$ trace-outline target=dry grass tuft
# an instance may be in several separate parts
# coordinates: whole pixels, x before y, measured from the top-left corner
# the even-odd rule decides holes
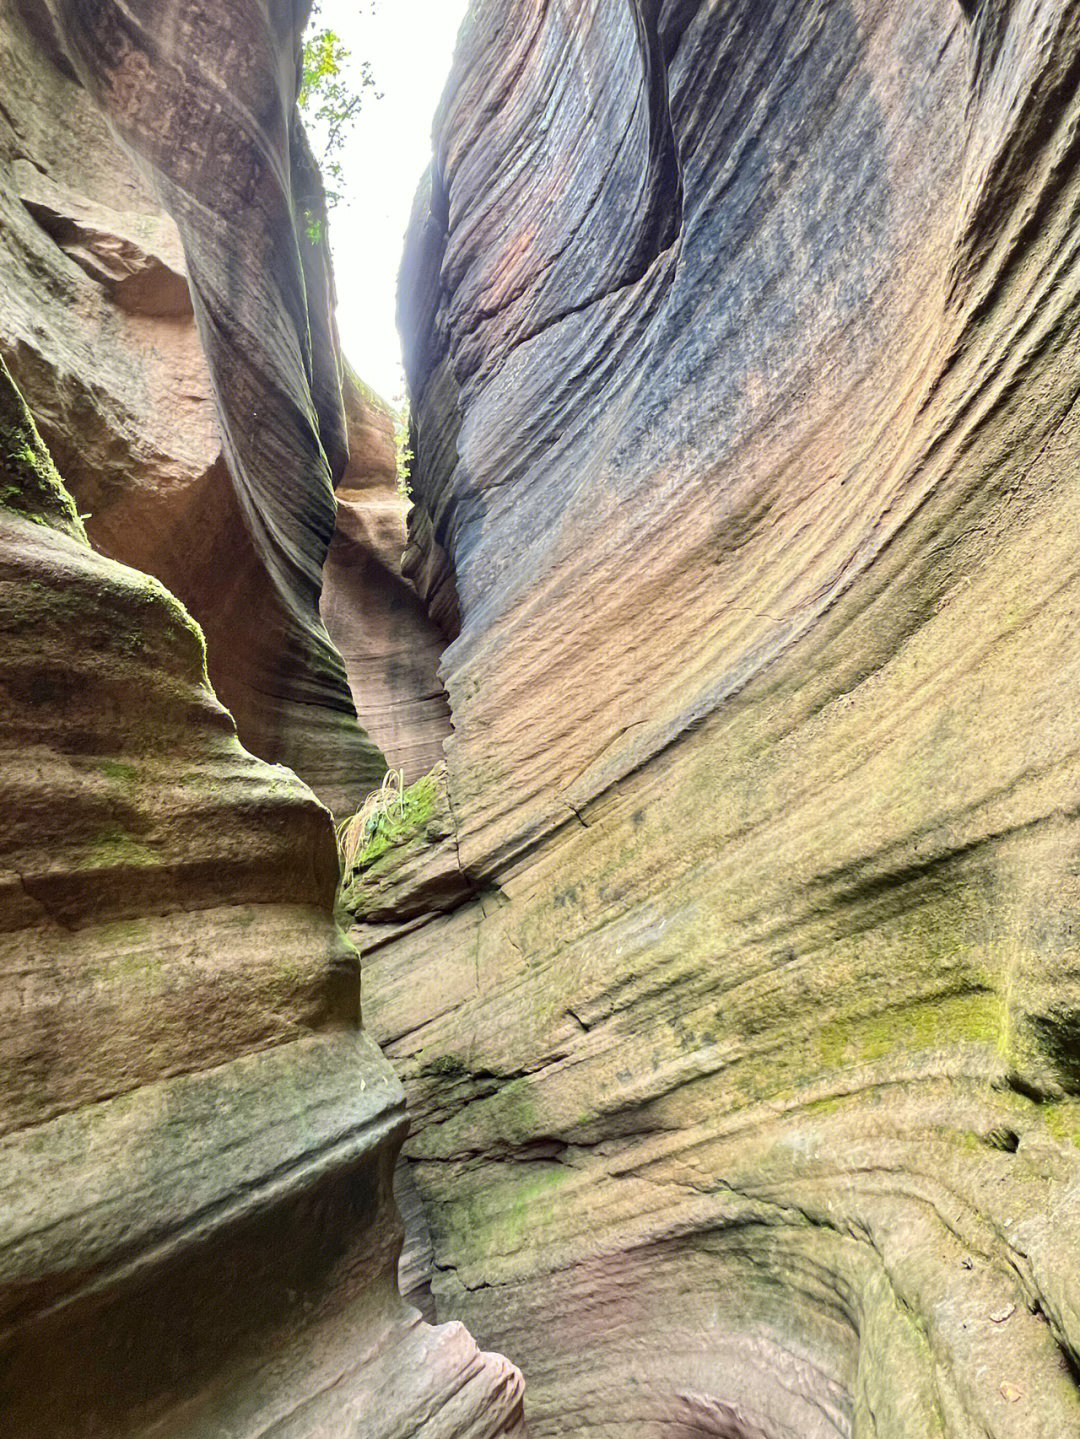
[[[358,811],[341,822],[337,827],[337,839],[343,872],[347,874],[355,865],[358,856],[370,844],[383,820],[402,816],[404,807],[404,772],[400,770],[387,770],[379,789],[369,794]]]

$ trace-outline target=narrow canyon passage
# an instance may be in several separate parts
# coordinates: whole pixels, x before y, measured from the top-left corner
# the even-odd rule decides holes
[[[0,20],[0,1006],[0,1433],[25,1439],[941,1439],[1061,1439],[1080,1432],[1080,1057],[1077,464],[1080,5],[1069,0],[473,0],[461,31],[404,247],[398,302],[411,410],[409,500],[400,492],[393,413],[344,362],[337,332],[323,187],[298,108],[310,7],[292,0],[8,0]]]

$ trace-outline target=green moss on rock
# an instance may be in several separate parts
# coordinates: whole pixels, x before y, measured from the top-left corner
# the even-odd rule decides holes
[[[835,1020],[823,1025],[818,1034],[822,1064],[831,1071],[849,1064],[869,1062],[902,1050],[914,1052],[960,1043],[979,1043],[997,1047],[1002,1043],[1003,1014],[1000,998],[989,991],[976,990],[971,992],[917,1000],[883,1011],[878,1014],[849,1021]]]
[[[0,358],[0,507],[39,523],[47,524],[87,544],[86,533],[72,498],[68,493],[30,414],[2,358]]]
[[[138,770],[132,765],[105,759],[100,765],[101,772],[110,780],[126,789],[133,787],[138,781]]]
[[[421,1073],[448,1078],[461,1078],[467,1076],[470,1072],[468,1063],[462,1057],[452,1054],[444,1054],[438,1056],[422,1065]]]
[[[1048,1103],[1040,1109],[1040,1116],[1043,1120],[1049,1133],[1060,1142],[1067,1143],[1080,1147],[1080,1103],[1069,1101]]]
[[[363,845],[350,868],[350,872],[361,873],[370,867],[390,849],[401,846],[419,836],[435,813],[438,785],[435,774],[429,774],[402,792],[400,799],[379,810],[371,817]]]

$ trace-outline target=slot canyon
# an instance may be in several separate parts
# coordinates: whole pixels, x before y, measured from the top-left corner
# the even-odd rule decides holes
[[[397,301],[410,407],[410,495],[401,493],[393,413],[348,361],[337,328],[324,182],[297,105],[310,0],[0,0],[0,1436],[24,1439],[1059,1439],[1080,1435],[1080,557],[1080,23],[1080,0],[469,0],[403,247]]]

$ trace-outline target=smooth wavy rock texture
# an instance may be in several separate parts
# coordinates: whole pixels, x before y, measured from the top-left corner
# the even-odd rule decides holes
[[[212,673],[249,746],[264,758],[290,764],[334,806],[346,808],[377,783],[386,762],[357,723],[344,667],[318,616],[321,573],[336,518],[332,482],[344,473],[348,452],[326,245],[310,243],[304,213],[322,214],[322,191],[295,108],[297,37],[304,18],[292,5],[171,3],[128,7],[111,0],[18,0],[0,16],[0,52],[6,75],[0,144],[12,166],[0,214],[0,267],[10,291],[0,327],[0,346],[90,520],[92,539],[108,553],[156,574],[185,597],[207,628]]]
[[[437,674],[446,639],[401,571],[408,503],[399,487],[393,418],[380,401],[349,372],[343,387],[350,449],[349,463],[337,489],[338,512],[334,535],[324,567],[320,610],[330,636],[345,662],[350,688],[365,727],[382,750],[391,769],[402,770],[408,785],[441,761],[443,741],[449,733],[449,706]]]
[[[542,1435],[1056,1439],[1080,1431],[1080,960],[1077,947],[1080,751],[1078,317],[1080,7],[1068,0],[660,0],[486,0],[471,7],[437,125],[435,165],[414,217],[401,290],[418,450],[411,573],[461,630],[442,658],[455,729],[446,749],[458,855],[476,896],[452,914],[363,928],[366,1018],[404,1077],[415,1120],[407,1151],[432,1232],[437,1306],[523,1366],[532,1433]]]
[[[521,1377],[505,1359],[480,1353],[460,1324],[431,1330],[399,1297],[394,1274],[402,1230],[392,1198],[393,1163],[406,1125],[401,1085],[359,1024],[359,966],[332,916],[338,869],[331,817],[293,774],[247,755],[207,683],[202,635],[160,583],[96,554],[6,368],[0,368],[0,976],[0,1430],[23,1439],[110,1435],[206,1439],[330,1435],[369,1439],[495,1439],[520,1433]]]

